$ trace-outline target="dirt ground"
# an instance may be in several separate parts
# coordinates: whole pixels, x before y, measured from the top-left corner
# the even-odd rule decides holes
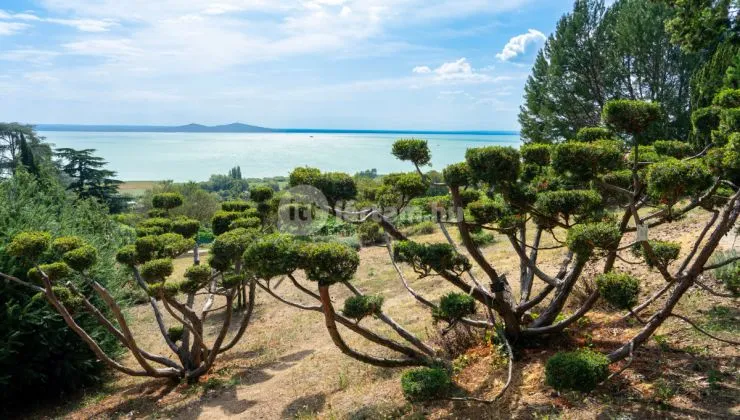
[[[101,391],[80,397],[56,409],[43,410],[32,417],[82,419],[94,418],[259,419],[299,418],[308,419],[457,418],[461,419],[502,418],[545,419],[740,418],[740,348],[703,337],[686,324],[672,319],[661,327],[649,344],[636,351],[634,362],[628,369],[590,394],[555,392],[544,384],[544,363],[555,351],[586,346],[608,352],[639,330],[639,324],[601,306],[560,336],[546,342],[534,343],[517,353],[512,386],[501,400],[493,404],[444,401],[420,404],[407,404],[400,391],[400,370],[380,369],[362,364],[342,355],[327,336],[320,313],[302,311],[280,303],[259,291],[253,321],[241,342],[218,361],[212,373],[195,386],[173,385],[161,380],[139,379],[115,374]],[[418,304],[403,288],[382,246],[362,249],[361,265],[354,284],[365,292],[384,294],[386,313],[415,333],[434,342],[438,335],[428,310]],[[506,380],[506,361],[495,347],[478,345],[456,360],[456,384],[471,395],[483,398],[495,395]],[[740,336],[740,311],[736,300],[717,298],[695,288],[681,301],[678,312],[696,320],[715,334],[737,340]],[[168,355],[168,349],[156,330],[150,308],[144,305],[131,308],[128,315],[140,345],[149,350]],[[681,241],[683,257],[706,217],[696,212],[685,219],[650,231],[650,239]],[[508,272],[511,284],[518,283],[518,263],[504,238],[483,250],[500,272]],[[661,287],[662,278],[642,267],[619,262],[617,266],[642,278],[641,301]],[[417,280],[408,269],[407,274],[416,290],[433,300],[452,288],[438,277]],[[589,267],[570,304],[577,307],[598,268],[598,262]],[[350,346],[381,355],[381,350],[340,327]],[[554,272],[563,250],[543,251],[543,271]],[[301,299],[292,284],[285,280],[277,290],[286,297]],[[333,286],[333,295],[339,308],[347,294],[341,286]],[[375,320],[361,321],[390,336],[392,332]],[[423,241],[443,241],[440,233],[414,238]],[[218,315],[211,317],[211,334],[215,331]],[[180,273],[188,264],[187,259],[177,262]],[[706,282],[720,288],[710,277]],[[730,237],[723,246],[733,244]],[[542,245],[555,244],[550,239]]]

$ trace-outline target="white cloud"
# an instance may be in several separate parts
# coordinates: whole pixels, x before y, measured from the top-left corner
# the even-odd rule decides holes
[[[411,72],[421,75],[430,75],[431,80],[440,83],[453,83],[457,82],[474,83],[481,83],[493,81],[493,78],[488,75],[479,72],[475,70],[465,57],[449,62],[445,62],[438,67],[432,70],[429,66],[417,66]]]
[[[473,74],[472,66],[470,64],[467,59],[463,57],[453,62],[447,62],[442,64],[441,66],[434,70],[434,72],[443,78],[467,77],[469,75]]]
[[[508,61],[520,55],[525,53],[528,45],[544,42],[546,39],[545,35],[540,31],[533,29],[529,29],[527,33],[518,35],[511,38],[500,53],[496,54],[496,57],[503,61]]]
[[[101,20],[93,19],[64,19],[51,18],[43,20],[47,22],[73,27],[82,32],[107,32],[111,27],[118,26],[117,22],[111,19],[105,19]]]
[[[27,80],[33,83],[52,83],[60,81],[58,78],[48,73],[44,72],[32,72],[30,73],[26,73],[23,77]]]
[[[0,36],[6,36],[13,35],[26,29],[30,27],[28,24],[19,22],[0,22]]]
[[[141,51],[132,45],[131,39],[97,39],[95,40],[82,41],[63,44],[63,47],[73,54],[86,55],[112,57],[120,57],[138,55]]]
[[[426,74],[431,73],[432,70],[427,66],[417,66],[413,68],[412,72],[416,74]]]

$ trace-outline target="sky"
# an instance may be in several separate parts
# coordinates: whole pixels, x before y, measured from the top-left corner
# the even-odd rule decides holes
[[[190,123],[221,124],[236,122],[278,128],[409,129],[428,130],[518,130],[517,113],[533,59],[560,17],[572,8],[571,0],[83,0],[1,0],[0,13],[0,120],[39,124],[130,124],[177,125]]]

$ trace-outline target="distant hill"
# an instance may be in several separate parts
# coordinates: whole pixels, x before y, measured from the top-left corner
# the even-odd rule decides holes
[[[38,131],[61,131],[84,132],[159,132],[182,133],[262,133],[276,131],[271,129],[262,127],[239,123],[235,123],[224,125],[208,126],[192,123],[187,125],[177,126],[139,126],[117,125],[82,125],[60,124],[39,124],[35,126]]]

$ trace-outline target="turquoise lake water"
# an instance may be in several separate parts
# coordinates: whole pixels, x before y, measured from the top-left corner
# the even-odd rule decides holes
[[[258,177],[287,176],[292,169],[299,166],[319,167],[322,171],[339,171],[353,174],[359,171],[375,168],[380,173],[413,170],[413,165],[399,161],[391,155],[391,147],[395,139],[414,136],[428,140],[432,155],[432,169],[441,170],[448,164],[463,161],[466,149],[490,145],[520,146],[519,135],[427,134],[412,135],[400,134],[276,133],[172,133],[50,132],[45,131],[39,133],[57,148],[96,149],[98,154],[109,162],[108,168],[118,172],[118,178],[127,181],[142,180],[205,181],[213,173],[225,174],[230,168],[239,165],[245,178]]]

